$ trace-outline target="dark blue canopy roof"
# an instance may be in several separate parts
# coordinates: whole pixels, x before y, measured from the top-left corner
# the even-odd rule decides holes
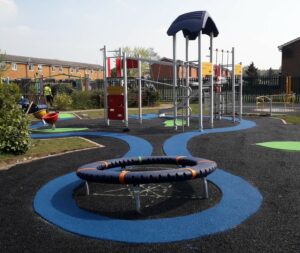
[[[216,37],[218,36],[219,32],[213,20],[207,11],[194,11],[196,12],[192,12],[186,13],[177,17],[173,22],[166,33],[170,36],[174,36],[177,32],[182,30],[183,32],[184,37],[188,36],[189,40],[195,40],[198,36],[199,33],[202,29],[202,33],[210,36],[211,33],[213,33],[213,36]]]

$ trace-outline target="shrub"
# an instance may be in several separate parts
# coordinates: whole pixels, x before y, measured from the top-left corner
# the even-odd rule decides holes
[[[76,92],[76,90],[72,84],[68,83],[57,83],[59,84],[51,85],[52,92],[54,96],[58,94],[60,94],[64,93],[68,95],[71,95],[75,90]]]
[[[103,91],[99,90],[94,90],[89,93],[89,98],[91,101],[92,107],[95,108],[103,108],[104,106],[104,95]]]
[[[142,106],[151,106],[158,105],[159,103],[159,93],[153,85],[146,85],[142,90]],[[133,88],[135,89],[129,89],[128,94],[128,106],[131,107],[136,107],[138,104],[138,88]]]
[[[9,153],[20,154],[25,153],[29,149],[30,145],[30,140],[28,127],[29,121],[27,117],[18,106],[17,102],[21,97],[17,86],[13,84],[7,85],[0,84],[0,152],[4,153],[5,152]]]
[[[72,97],[64,93],[61,94],[57,94],[54,98],[54,105],[55,109],[60,110],[66,110],[71,108],[73,102]]]
[[[72,107],[73,105],[73,109],[87,109],[92,108],[92,104],[89,98],[89,96],[87,92],[83,91],[76,91],[72,93],[72,98],[73,102]]]

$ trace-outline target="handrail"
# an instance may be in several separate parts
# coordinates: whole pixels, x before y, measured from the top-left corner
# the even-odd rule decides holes
[[[266,96],[260,96],[256,97],[256,106],[258,110],[258,105],[259,103],[263,103],[263,106],[265,106],[265,101],[266,99],[269,103],[270,101],[270,116],[272,116],[272,99],[270,97]],[[259,100],[261,99],[262,101],[260,102]]]

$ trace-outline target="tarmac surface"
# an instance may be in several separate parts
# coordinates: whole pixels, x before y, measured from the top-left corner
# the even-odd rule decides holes
[[[280,120],[269,118],[252,118],[258,125],[254,128],[237,132],[212,134],[193,138],[187,145],[192,155],[216,161],[219,167],[233,174],[241,177],[258,189],[263,196],[263,203],[257,213],[235,228],[224,232],[196,239],[173,243],[151,244],[133,244],[91,239],[70,233],[48,223],[37,215],[32,208],[32,201],[39,188],[52,179],[76,170],[81,165],[95,161],[122,157],[128,150],[128,145],[120,140],[107,137],[92,138],[92,140],[102,144],[105,148],[73,153],[15,166],[9,170],[0,172],[0,197],[1,201],[0,212],[0,246],[1,252],[183,252],[300,252],[300,220],[299,216],[300,206],[299,194],[300,190],[300,156],[299,152],[289,152],[255,146],[255,143],[270,141],[288,141],[299,140],[299,134],[300,126],[292,125],[283,125]],[[159,217],[174,217],[205,209],[216,204],[221,197],[220,191],[213,185],[209,183],[210,197],[207,201],[201,198],[200,184],[192,181],[175,185],[168,184],[156,187],[152,192],[142,198],[143,213],[135,219],[151,219]],[[119,190],[111,199],[105,192],[109,189],[107,185],[102,186],[96,185],[91,188],[97,195],[93,196],[94,200],[85,199],[82,188],[75,190],[74,197],[78,205],[82,208],[115,218],[134,219],[137,214],[132,210],[132,201],[129,188]],[[172,128],[163,128],[163,119],[145,120],[143,126],[139,125],[137,121],[132,120],[128,134],[137,136],[145,139],[153,145],[153,155],[163,155],[162,146],[164,141],[176,133]],[[123,126],[114,124],[110,127],[105,127],[102,120],[73,120],[58,122],[56,127],[87,127],[92,131],[122,132]],[[231,122],[224,121],[215,121],[215,127],[233,126]],[[197,120],[192,120],[192,129],[197,129]],[[158,193],[166,197],[158,199],[153,196]],[[123,195],[118,198],[116,194]],[[208,127],[207,121],[204,127]],[[178,132],[182,131],[180,126]]]

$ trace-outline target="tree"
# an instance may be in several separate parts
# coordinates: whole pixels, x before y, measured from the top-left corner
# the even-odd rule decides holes
[[[257,78],[259,76],[258,72],[258,68],[256,68],[253,62],[249,65],[249,66],[247,70],[245,72],[246,76],[252,78]]]
[[[30,139],[28,127],[29,125],[29,121],[27,115],[18,107],[17,102],[21,97],[19,89],[17,85],[13,84],[5,85],[7,84],[0,84],[0,154],[5,153],[22,154],[26,152],[29,148],[30,144]]]
[[[6,65],[4,60],[5,58],[5,54],[2,53],[0,49],[0,85],[2,82],[2,78],[3,74],[6,70]]]
[[[146,59],[157,60],[159,59],[159,55],[155,52],[153,48],[135,47],[133,48],[127,47],[122,48],[123,52],[126,52],[127,57],[138,58],[138,57]],[[143,62],[142,65],[142,76],[144,76],[148,74],[150,74],[150,67],[148,63],[147,62]],[[138,70],[136,69],[130,69],[132,70],[128,70],[128,76],[131,77],[137,77],[138,73]]]
[[[268,78],[269,77],[273,77],[275,75],[275,71],[270,67],[267,73]]]

